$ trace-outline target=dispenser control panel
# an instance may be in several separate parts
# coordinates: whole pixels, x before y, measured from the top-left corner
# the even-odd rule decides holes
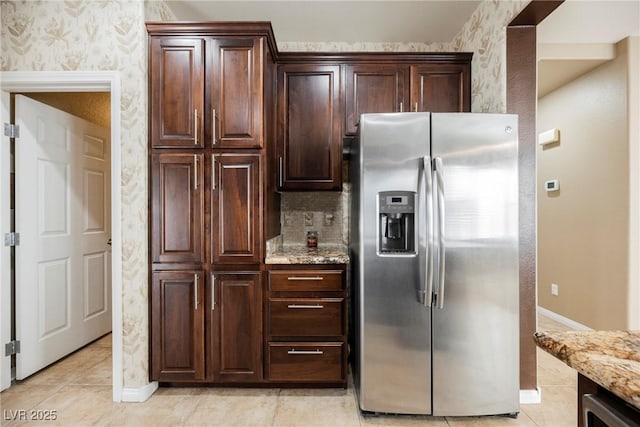
[[[411,197],[407,194],[401,195],[394,193],[390,195],[384,195],[389,192],[380,193],[381,197],[379,198],[380,202],[379,208],[381,213],[414,213],[414,200],[413,193],[410,193]]]

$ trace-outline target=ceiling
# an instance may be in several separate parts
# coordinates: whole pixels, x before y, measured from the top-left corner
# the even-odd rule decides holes
[[[179,20],[214,21],[244,20],[271,21],[277,42],[395,42],[450,42],[482,1],[449,0],[445,1],[428,0],[416,1],[387,0],[370,1],[301,0],[275,1],[269,0],[249,1],[188,0],[166,2]],[[614,54],[613,44],[628,36],[640,36],[640,0],[567,0],[538,26],[539,97],[547,93],[612,58]]]
[[[277,42],[450,42],[481,1],[394,1],[320,1],[316,0],[278,1],[265,0],[261,1],[219,1],[191,0],[189,1],[170,1],[166,2],[179,20],[242,20],[271,21]]]

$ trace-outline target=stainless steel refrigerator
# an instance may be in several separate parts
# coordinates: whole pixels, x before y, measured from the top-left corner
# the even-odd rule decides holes
[[[354,316],[353,373],[360,409],[373,412],[449,416],[516,414],[519,410],[518,191],[517,116],[501,114],[449,113],[386,113],[361,115],[358,138],[351,150],[352,212],[351,243],[353,312]]]

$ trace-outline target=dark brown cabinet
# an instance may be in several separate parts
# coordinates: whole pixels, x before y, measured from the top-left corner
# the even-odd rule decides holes
[[[151,146],[159,148],[196,148],[204,146],[203,137],[204,69],[204,40],[199,38],[161,37],[151,39],[150,50],[150,84]]]
[[[183,23],[146,23],[149,36],[149,148],[150,350],[151,381],[247,385],[265,383],[292,385],[347,386],[347,297],[344,265],[265,266],[265,241],[280,234],[280,198],[276,191],[340,191],[342,187],[342,138],[356,133],[360,113],[412,111],[468,111],[470,107],[470,53],[358,53],[330,54],[278,52],[270,22]]]
[[[210,328],[210,343],[213,378],[215,382],[260,382],[262,378],[262,310],[261,273],[257,271],[240,273],[228,272],[220,273],[216,272],[212,273],[211,285]]]
[[[163,382],[258,383],[263,382],[263,311],[261,270],[265,239],[279,233],[279,199],[275,192],[275,175],[267,175],[265,165],[268,159],[275,163],[275,116],[276,84],[275,43],[270,25],[266,23],[148,23],[150,61],[149,78],[150,125],[149,140],[150,188],[150,336],[150,379]]]
[[[202,148],[208,146],[216,148],[259,148],[263,147],[264,87],[264,37],[204,37],[200,38],[176,37],[159,37],[151,39],[150,52],[150,84],[151,134],[152,146],[156,148]]]
[[[346,134],[356,134],[360,114],[367,113],[396,112],[404,111],[405,93],[409,86],[409,67],[400,65],[359,64],[355,65],[347,65],[345,75],[345,86]]]
[[[212,184],[211,188],[212,200],[211,252],[213,264],[260,264],[262,257],[262,243],[261,234],[262,214],[260,202],[261,170],[261,156],[257,154],[215,153],[212,156]]]
[[[342,135],[340,76],[340,67],[336,65],[296,64],[286,64],[278,66],[278,188],[282,190],[341,190]]]
[[[175,153],[154,153],[151,157],[151,250],[153,263],[203,263],[204,217],[203,189],[205,188],[203,154]]]
[[[212,146],[218,148],[261,148],[263,144],[263,63],[262,65],[264,39],[259,37],[252,38],[208,38],[207,50],[210,66],[207,75],[206,89],[209,94],[208,103],[211,116],[207,123]]]
[[[367,113],[398,112],[460,112],[470,111],[471,104],[470,87],[471,82],[470,71],[470,55],[467,60],[463,58],[456,61],[446,62],[438,61],[415,64],[406,63],[378,64],[367,63],[345,66],[345,107],[346,135],[356,135],[360,114]]]
[[[152,355],[151,360],[151,379],[159,381],[191,381],[205,379],[205,344],[204,321],[205,317],[204,288],[204,275],[202,270],[194,271],[170,271],[154,272],[152,276],[151,299],[151,311],[157,314],[151,317],[151,327],[153,331],[151,338]]]
[[[470,64],[427,64],[415,65],[411,67],[411,105],[412,111],[447,112],[467,112],[471,110],[470,69]]]
[[[346,358],[347,354],[346,291],[345,265],[270,265],[268,273],[268,286],[265,301],[265,378],[274,382],[315,383],[330,384],[336,386],[346,386],[347,372]]]

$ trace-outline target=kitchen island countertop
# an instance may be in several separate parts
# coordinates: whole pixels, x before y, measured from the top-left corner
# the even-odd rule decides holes
[[[623,331],[576,331],[538,332],[534,333],[534,339],[538,346],[588,378],[635,407],[640,409],[640,331]]]
[[[282,245],[267,253],[265,264],[348,264],[350,260],[347,247],[344,245],[321,245],[317,248],[308,248],[303,245]]]

